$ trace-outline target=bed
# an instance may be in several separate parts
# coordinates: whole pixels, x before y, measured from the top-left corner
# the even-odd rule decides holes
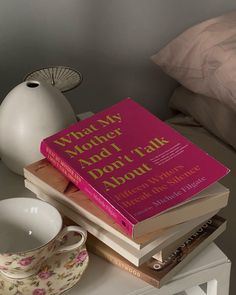
[[[235,198],[236,190],[236,81],[236,11],[215,18],[213,18],[189,28],[171,41],[154,55],[152,56],[152,60],[167,74],[178,82],[180,86],[176,88],[170,99],[169,104],[170,108],[174,111],[175,115],[170,119],[166,121],[174,128],[228,167],[232,171],[220,181],[225,186],[230,189],[229,205],[221,211],[220,214],[228,220],[227,230],[223,235],[218,238],[217,242],[231,260],[233,262],[232,266],[231,278],[235,277],[236,273],[234,262],[236,259],[235,248],[236,250],[236,239],[234,239],[234,228],[236,224],[236,200]],[[236,286],[235,282],[231,279],[231,292],[235,295]]]
[[[224,185],[230,189],[230,196],[228,206],[220,211],[221,216],[227,219],[227,229],[225,233],[219,237],[216,241],[217,245],[223,250],[232,262],[231,275],[231,294],[235,294],[234,290],[235,288],[235,281],[232,279],[235,278],[236,272],[233,262],[236,260],[235,254],[236,244],[236,240],[234,236],[236,220],[236,215],[235,211],[236,205],[236,201],[235,197],[236,191],[236,151],[230,146],[210,132],[204,127],[193,119],[193,117],[180,113],[169,120],[167,120],[168,124],[206,151],[211,155],[226,165],[232,171],[225,177],[220,182]]]

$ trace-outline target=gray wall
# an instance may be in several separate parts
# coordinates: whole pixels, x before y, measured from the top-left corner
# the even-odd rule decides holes
[[[132,97],[153,112],[163,118],[168,116],[167,106],[168,98],[177,84],[165,75],[148,58],[184,29],[200,21],[236,8],[236,0],[103,0],[0,0],[0,75],[1,79],[0,96],[1,101],[9,91],[22,80],[25,75],[35,69],[51,65],[66,65],[80,70],[84,76],[84,80],[80,87],[65,94],[77,112],[82,112],[91,110],[96,112],[128,96]]]

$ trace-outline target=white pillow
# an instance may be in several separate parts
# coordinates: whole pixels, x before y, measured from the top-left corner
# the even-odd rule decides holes
[[[152,60],[162,68],[167,73],[187,88],[194,92],[208,96],[217,99],[231,108],[236,111],[236,11],[231,13],[205,21],[188,29],[172,41],[165,47],[152,57]]]

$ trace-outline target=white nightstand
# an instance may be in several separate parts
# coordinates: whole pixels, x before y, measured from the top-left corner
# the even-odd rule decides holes
[[[222,251],[213,243],[196,257],[177,275],[166,285],[159,289],[153,287],[112,265],[90,253],[90,264],[78,285],[66,293],[69,295],[124,295],[136,295],[140,294],[151,295],[169,295],[176,294],[181,295],[185,294],[190,295],[229,295],[229,284],[231,263]],[[34,197],[34,194],[24,187],[24,178],[11,172],[0,162],[0,199],[11,197]],[[205,292],[198,286],[205,283]]]

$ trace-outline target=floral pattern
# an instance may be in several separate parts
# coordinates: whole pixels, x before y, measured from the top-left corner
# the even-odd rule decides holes
[[[56,246],[56,239],[55,239],[48,243],[47,247],[42,247],[41,249],[37,249],[27,252],[23,252],[18,254],[14,254],[6,253],[0,255],[0,270],[6,271],[14,275],[17,274],[20,276],[19,274],[27,272],[30,273],[38,266],[51,256]]]
[[[41,288],[38,288],[33,291],[33,295],[45,295],[46,294],[46,290]]]
[[[47,265],[45,268],[41,269],[39,273],[38,272],[38,277],[41,279],[47,279],[56,273],[51,270],[50,269]]]
[[[15,279],[7,279],[2,275],[0,273],[0,294],[9,295],[58,295],[63,293],[73,287],[80,279],[83,273],[87,267],[89,259],[87,250],[86,250],[85,246],[81,249],[76,250],[69,252],[63,253],[50,257],[37,274],[28,278],[19,280]],[[30,264],[33,258],[29,256],[22,259],[17,262],[25,264],[29,263]]]
[[[83,250],[80,252],[79,253],[76,257],[76,262],[79,263],[83,263],[84,261],[87,257],[87,255],[88,255],[86,250]]]
[[[35,257],[34,256],[30,256],[30,257],[23,258],[18,261],[17,263],[22,266],[29,266],[27,265],[31,264]]]

